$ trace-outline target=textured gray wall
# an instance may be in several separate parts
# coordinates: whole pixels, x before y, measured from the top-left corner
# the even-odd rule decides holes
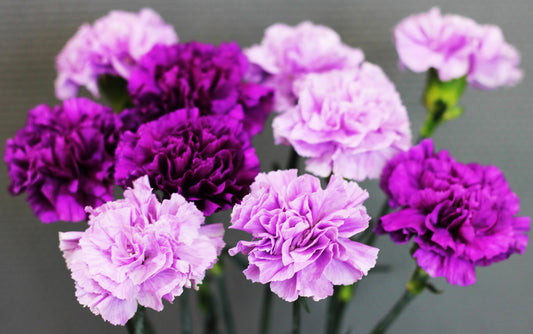
[[[112,9],[137,10],[143,6],[151,6],[174,26],[182,41],[195,40],[214,43],[233,39],[244,47],[260,41],[264,28],[275,22],[294,24],[307,19],[330,26],[338,32],[346,43],[363,49],[369,61],[379,64],[396,84],[410,115],[414,133],[425,116],[419,103],[424,76],[398,71],[390,32],[395,23],[409,14],[428,10],[432,5],[440,5],[443,11],[469,16],[479,22],[496,24],[502,27],[507,40],[521,51],[525,80],[516,87],[488,93],[469,90],[463,100],[467,110],[464,116],[438,130],[435,139],[437,148],[448,148],[458,160],[498,165],[504,172],[511,186],[522,198],[522,215],[531,215],[533,206],[532,151],[533,37],[531,21],[533,0],[476,0],[466,1],[378,0],[362,2],[357,0],[303,1],[274,0],[249,2],[245,0],[118,1],[100,0],[83,1],[63,0],[0,0],[0,145],[3,153],[6,140],[24,125],[27,110],[40,103],[55,103],[53,88],[55,55],[82,22],[94,20]],[[5,190],[8,184],[6,166],[0,163],[0,333],[126,333],[125,329],[109,325],[78,304],[74,296],[74,287],[58,248],[57,232],[78,229],[83,226],[63,223],[43,225],[34,217],[24,197],[11,198]],[[525,254],[477,271],[478,284],[465,288],[448,286],[442,278],[435,283],[447,291],[438,297],[425,292],[407,310],[392,329],[390,333],[533,333],[533,294],[530,282],[533,277],[533,255],[530,247]],[[354,333],[365,333],[401,293],[414,264],[408,257],[408,246],[396,246],[384,237],[378,241],[381,263],[390,264],[393,270],[390,274],[373,273],[362,282],[347,317]],[[245,280],[240,272],[232,270],[228,278],[231,291],[237,297],[233,310],[238,316],[238,333],[255,333],[262,288]],[[160,313],[149,312],[161,333],[177,332],[179,308],[175,302]],[[271,132],[267,129],[255,142],[265,169],[275,156],[286,156],[286,147],[273,147]],[[325,302],[311,304],[312,314],[304,316],[304,333],[322,333]],[[273,333],[287,333],[290,322],[290,307],[278,299],[275,303]],[[372,215],[383,198],[376,181],[363,183],[373,196],[367,203]]]

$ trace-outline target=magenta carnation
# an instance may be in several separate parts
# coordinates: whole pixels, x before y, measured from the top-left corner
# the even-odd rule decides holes
[[[76,98],[64,101],[62,105],[54,107],[39,105],[29,111],[27,125],[16,133],[14,139],[8,139],[4,159],[7,165],[11,182],[9,190],[12,195],[18,195],[24,192],[28,193],[27,199],[36,215],[45,223],[59,221],[78,221],[86,219],[85,206],[98,206],[107,201],[112,200],[114,154],[120,132],[121,123],[110,108],[104,107],[85,98]]]
[[[446,15],[442,16],[438,8],[433,8],[428,12],[411,16],[401,21],[394,30],[394,37],[401,64],[416,72],[424,72],[432,68],[436,69],[442,82],[465,76],[471,86],[483,89],[492,89],[501,86],[513,85],[522,78],[522,72],[518,67],[520,60],[519,52],[512,46],[505,42],[503,35],[499,27],[491,25],[480,25],[468,18],[456,15]]]
[[[265,85],[273,87],[276,91],[276,111],[284,111],[295,104],[296,98],[293,93],[293,82],[300,79],[305,75],[311,73],[320,73],[332,70],[358,67],[364,58],[362,51],[343,44],[338,34],[328,27],[307,22],[303,22],[294,27],[278,23],[273,25],[266,29],[261,44],[252,46],[245,51],[250,62],[258,67],[259,72],[259,80],[263,80]]]
[[[176,192],[193,202],[207,216],[216,211],[229,209],[249,192],[249,187],[260,170],[259,162],[248,136],[239,121],[228,116],[200,116],[198,109],[183,109],[163,116],[157,120],[142,125],[136,133],[126,132],[122,137],[117,149],[116,172],[115,176],[119,185],[130,185],[133,180],[142,175],[148,175],[153,188],[162,190],[167,197]]]
[[[99,95],[97,77],[103,74],[115,75],[127,79],[132,71],[136,66],[141,57],[157,44],[172,44],[177,42],[178,38],[172,27],[164,22],[158,14],[152,10],[144,8],[138,14],[121,11],[112,11],[107,15],[95,21],[93,25],[85,24],[81,26],[77,32],[67,43],[56,59],[56,67],[58,74],[56,81],[56,96],[60,99],[65,99],[76,96],[79,87],[84,86],[95,96]]]
[[[133,72],[129,80],[128,87],[134,104],[133,108],[125,111],[123,118],[128,129],[134,130],[141,124],[156,119],[165,114],[184,108],[198,108],[202,115],[228,115],[243,122],[246,130],[252,136],[261,131],[267,116],[271,111],[273,92],[269,89],[258,84],[242,82],[248,67],[246,58],[236,43],[223,43],[217,47],[197,41],[169,46],[161,45],[155,47],[141,59],[139,69]]]
[[[404,243],[413,237],[417,248],[413,255],[424,270],[433,277],[444,276],[450,284],[467,285],[474,284],[476,280],[475,273],[476,266],[486,266],[506,259],[513,253],[524,253],[528,240],[526,233],[530,228],[530,217],[515,217],[519,212],[519,197],[511,191],[501,171],[494,166],[482,166],[475,163],[465,164],[457,162],[445,151],[434,153],[432,141],[427,139],[407,152],[400,153],[388,163],[384,170],[380,185],[389,198],[392,207],[400,207],[399,211],[383,216],[375,228],[378,234],[388,233],[395,242]]]
[[[68,232],[59,234],[61,250],[75,282],[76,296],[81,304],[90,308],[92,312],[115,325],[123,325],[135,314],[138,304],[160,311],[163,309],[162,299],[172,302],[174,298],[182,293],[184,288],[195,287],[203,281],[206,270],[213,266],[224,245],[222,238],[224,230],[222,224],[203,225],[204,219],[202,213],[178,194],[173,194],[171,198],[160,203],[150,187],[148,177],[133,181],[134,188],[124,191],[125,199],[107,203],[96,209],[88,208],[90,214],[88,230],[81,232]]]
[[[360,180],[379,177],[381,170],[387,161],[397,153],[409,149],[411,136],[407,113],[394,86],[378,66],[366,62],[358,69],[339,71],[332,71],[320,74],[310,74],[297,85],[298,104],[275,118],[273,123],[275,143],[290,144],[300,156],[308,157],[306,169],[319,176],[326,177],[332,172],[346,178]]]
[[[360,188],[356,183],[344,181],[341,177],[333,176],[325,189],[321,188],[319,179],[310,175],[297,176],[297,169],[258,174],[250,194],[245,197],[240,205],[235,206],[232,215],[232,228],[242,230],[252,234],[253,239],[249,241],[240,241],[235,248],[229,249],[230,256],[240,252],[248,256],[249,266],[244,272],[248,279],[265,284],[270,283],[271,290],[283,299],[289,301],[295,301],[299,296],[310,297],[317,301],[333,294],[333,285],[350,285],[363,277],[376,263],[378,249],[350,240],[352,236],[366,229],[370,218],[362,204],[368,197],[368,193]]]

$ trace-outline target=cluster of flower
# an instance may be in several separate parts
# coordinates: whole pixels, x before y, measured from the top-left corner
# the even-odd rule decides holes
[[[343,44],[337,34],[329,28],[305,22],[293,28],[278,23],[266,30],[262,43],[247,50],[249,61],[257,66],[254,79],[276,88],[279,115],[274,119],[273,126],[276,144],[290,144],[301,157],[308,157],[306,170],[319,176],[326,177],[332,173],[359,181],[369,178],[378,178],[381,170],[389,158],[410,147],[411,137],[407,112],[394,86],[378,66],[364,61],[362,50],[351,48]]]
[[[215,46],[194,42],[179,44],[167,44],[178,40],[176,34],[155,12],[145,9],[137,13],[113,12],[95,22],[93,26],[84,25],[67,44],[57,59],[58,79],[56,88],[57,96],[68,96],[67,91],[75,92],[83,85],[93,92],[100,75],[115,75],[127,80],[132,106],[116,116],[110,109],[84,98],[69,97],[61,106],[52,108],[42,105],[31,110],[27,126],[8,141],[5,160],[9,167],[12,195],[28,191],[30,204],[39,218],[46,222],[85,220],[84,206],[98,206],[112,198],[112,185],[131,186],[133,180],[147,174],[151,184],[164,192],[167,198],[177,192],[196,203],[206,215],[231,207],[249,192],[249,187],[259,171],[259,162],[251,145],[251,137],[260,131],[273,103],[273,92],[262,85],[243,81],[248,65],[247,59],[238,46],[232,43]]]
[[[29,111],[28,124],[7,142],[5,157],[12,183],[8,189],[14,195],[27,192],[30,205],[42,222],[89,220],[89,228],[84,232],[63,233],[60,237],[60,246],[76,283],[76,294],[80,302],[113,324],[124,324],[135,312],[137,304],[162,310],[161,297],[170,301],[186,287],[196,287],[216,261],[224,245],[222,224],[204,225],[205,216],[231,208],[249,193],[251,184],[261,168],[251,142],[252,136],[260,132],[273,104],[273,90],[260,84],[244,81],[250,64],[237,44],[229,43],[216,46],[195,42],[179,43],[175,30],[150,9],[144,9],[137,13],[115,11],[91,24],[83,25],[57,57],[56,96],[66,99],[57,107],[41,105]],[[99,81],[102,76],[112,76],[126,82],[130,103],[118,116],[112,109],[76,95],[80,87],[85,87],[96,96],[100,95]],[[125,191],[125,199],[112,202],[114,184],[133,188]],[[161,204],[153,192],[163,196]]]
[[[242,52],[235,42],[217,46],[196,42],[179,43],[175,31],[150,9],[137,13],[113,12],[90,25],[83,25],[57,57],[56,95],[67,99],[58,107],[39,106],[29,111],[28,124],[7,142],[5,158],[12,182],[9,189],[13,195],[27,192],[30,205],[42,222],[89,220],[87,231],[60,233],[60,246],[75,283],[78,301],[113,324],[124,324],[134,315],[138,304],[158,310],[163,308],[162,299],[171,301],[185,289],[198,286],[223,249],[223,224],[205,224],[205,216],[232,208],[231,227],[251,233],[252,241],[241,241],[228,253],[248,255],[249,267],[243,272],[249,280],[269,285],[272,291],[289,302],[303,296],[319,300],[333,294],[333,285],[350,285],[362,278],[376,264],[378,249],[349,239],[369,226],[370,219],[363,204],[369,194],[352,181],[381,177],[381,185],[393,208],[401,208],[379,220],[375,233],[389,233],[395,242],[406,242],[414,236],[418,264],[432,276],[445,276],[451,284],[474,284],[474,266],[490,264],[526,250],[528,217],[517,217],[519,202],[497,167],[459,164],[445,152],[435,154],[429,140],[412,147],[407,113],[394,86],[378,66],[364,61],[363,52],[343,44],[333,29],[305,22],[295,27],[276,24],[267,29],[262,43]],[[395,32],[400,61],[417,72],[437,68],[442,81],[467,75],[471,85],[492,88],[519,80],[518,53],[506,44],[493,26],[475,26],[472,21],[454,16],[441,18],[437,8],[426,14],[409,18],[398,26]],[[307,171],[330,180],[324,190],[316,176],[298,176],[295,169],[260,174],[260,164],[250,140],[263,129],[264,123],[273,107],[278,111],[273,123],[275,142],[292,146],[299,156],[307,157]],[[98,97],[98,79],[103,75],[116,76],[127,82],[128,105],[117,115],[109,108],[75,95],[82,85]],[[113,201],[112,188],[116,184],[125,188],[124,199]],[[426,62],[411,58],[422,55]]]

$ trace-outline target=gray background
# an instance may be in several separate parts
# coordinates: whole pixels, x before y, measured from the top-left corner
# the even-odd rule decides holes
[[[233,39],[243,46],[259,42],[266,27],[275,22],[296,23],[307,19],[336,29],[347,44],[362,48],[368,60],[380,65],[395,83],[409,112],[415,134],[425,115],[419,103],[424,76],[397,70],[397,59],[391,39],[391,29],[401,19],[410,14],[428,10],[432,5],[440,5],[443,11],[469,16],[482,23],[493,23],[502,27],[507,40],[521,51],[525,79],[517,87],[490,92],[467,91],[463,101],[467,111],[463,117],[440,128],[434,138],[439,149],[448,148],[458,160],[497,165],[504,171],[512,188],[522,197],[522,215],[533,214],[532,148],[533,38],[531,21],[533,2],[529,0],[422,1],[418,0],[340,1],[274,1],[218,0],[146,1],[0,0],[0,145],[3,153],[6,140],[25,124],[27,110],[40,103],[54,104],[54,57],[83,21],[93,21],[113,8],[135,11],[144,6],[151,6],[176,28],[181,41],[196,40],[214,43]],[[7,193],[8,178],[5,165],[0,163],[0,333],[126,333],[125,329],[110,325],[78,304],[74,296],[74,287],[58,248],[57,232],[83,228],[83,226],[64,223],[44,225],[35,218],[23,196],[12,198]],[[533,295],[531,285],[533,274],[533,255],[530,247],[524,256],[513,256],[510,260],[477,270],[478,284],[465,288],[448,286],[442,278],[434,281],[447,291],[442,295],[422,294],[407,310],[392,329],[390,333],[533,333]],[[347,317],[354,333],[365,333],[401,293],[414,264],[408,255],[408,246],[395,246],[386,237],[378,241],[381,263],[390,264],[393,270],[390,274],[374,273],[363,280]],[[238,333],[255,333],[262,291],[261,287],[248,281],[230,264],[229,287],[234,299],[233,310],[238,315]],[[273,146],[271,132],[268,128],[254,141],[265,170],[276,157],[286,157],[287,148]],[[159,313],[149,312],[160,333],[178,332],[178,302]],[[325,302],[311,303],[312,313],[304,316],[304,333],[321,333],[323,327]],[[290,306],[278,299],[273,314],[273,333],[287,333],[290,323]],[[362,183],[372,193],[367,205],[372,215],[383,198],[376,181]],[[227,240],[232,243],[234,238],[229,234]]]

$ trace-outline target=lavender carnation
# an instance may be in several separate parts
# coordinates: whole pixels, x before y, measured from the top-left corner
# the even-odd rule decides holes
[[[178,37],[171,26],[165,23],[157,13],[150,9],[144,8],[138,14],[121,11],[112,11],[107,15],[95,21],[93,25],[86,24],[82,25],[75,35],[69,40],[57,57],[56,64],[58,75],[56,82],[56,96],[60,99],[65,99],[75,96],[80,86],[84,86],[95,96],[99,95],[98,84],[97,80],[99,75],[106,74],[118,76],[127,79],[132,71],[137,65],[141,57],[157,44],[172,44],[178,42]]]
[[[128,185],[139,176],[148,175],[153,188],[162,190],[167,197],[176,192],[193,202],[207,216],[216,211],[229,209],[249,192],[249,187],[260,170],[259,161],[247,135],[239,121],[228,116],[200,116],[199,109],[183,109],[163,116],[157,120],[142,125],[136,133],[126,132],[122,137],[117,149],[116,172],[115,176],[119,185]]]
[[[521,80],[523,76],[523,72],[518,67],[520,63],[520,55],[516,48],[505,41],[502,31],[499,27],[491,25],[482,25],[479,30],[478,41],[473,55],[471,69],[467,77],[469,85],[475,88],[482,89],[494,89],[503,86],[512,86]]]
[[[256,66],[254,76],[268,85],[276,89],[276,110],[283,111],[295,104],[296,98],[293,93],[293,82],[310,73],[320,73],[332,70],[358,67],[364,58],[362,51],[343,44],[338,34],[328,27],[307,22],[303,22],[294,27],[279,23],[273,25],[266,29],[261,44],[252,46],[245,51],[250,62]]]
[[[407,113],[394,86],[378,66],[366,62],[358,69],[339,71],[332,71],[320,74],[311,74],[299,83],[297,91],[298,104],[275,118],[273,123],[275,143],[290,144],[300,156],[308,157],[306,169],[319,176],[326,177],[332,172],[346,178],[360,180],[379,177],[381,170],[387,161],[397,153],[409,149],[411,137]]]
[[[450,284],[465,285],[474,284],[476,280],[475,273],[476,266],[487,266],[493,263],[507,259],[513,253],[524,253],[528,240],[526,233],[530,228],[530,217],[516,217],[519,211],[519,197],[511,191],[501,171],[494,166],[482,166],[475,163],[465,164],[457,162],[445,151],[434,153],[432,140],[425,140],[409,151],[399,154],[389,162],[384,170],[380,185],[388,196],[392,207],[400,207],[399,211],[383,216],[375,228],[378,234],[388,233],[395,242],[404,243],[413,237],[417,248],[414,255],[421,267],[433,277],[444,276]]]
[[[35,213],[43,222],[48,223],[60,220],[67,221],[80,221],[86,218],[84,207],[88,205],[96,207],[112,198],[114,154],[120,131],[121,124],[110,108],[105,107],[84,98],[65,100],[62,105],[54,107],[40,105],[29,111],[27,125],[16,133],[14,139],[8,139],[4,159],[7,165],[11,182],[9,190],[12,195],[17,195],[27,191],[30,205]]]
[[[356,183],[344,181],[341,177],[333,176],[325,190],[321,188],[319,179],[310,175],[297,176],[297,169],[258,174],[250,194],[245,197],[240,205],[235,206],[232,215],[232,228],[242,230],[252,234],[252,241],[240,241],[235,248],[229,249],[230,256],[240,252],[248,256],[249,266],[244,272],[248,279],[265,284],[270,283],[271,290],[283,299],[289,301],[295,301],[299,296],[310,297],[317,301],[333,294],[333,285],[350,285],[363,277],[376,263],[378,249],[350,240],[353,235],[366,229],[370,218],[362,204],[368,197],[368,193],[360,188]]]
[[[193,204],[188,202],[178,194],[173,194],[171,198],[160,203],[152,192],[147,176],[133,182],[134,187],[124,192],[125,199],[109,202],[96,209],[88,208],[90,214],[88,230],[81,232],[59,233],[60,247],[75,282],[76,296],[81,304],[90,308],[92,312],[115,325],[123,325],[135,314],[138,304],[161,311],[163,307],[162,299],[172,302],[174,298],[182,293],[184,287],[191,288],[201,283],[207,270],[213,266],[224,245],[222,238],[224,230],[222,224],[203,225],[204,217]]]
[[[491,25],[480,25],[468,18],[456,15],[446,15],[442,16],[438,8],[433,8],[428,12],[411,16],[401,21],[394,30],[394,37],[401,64],[416,72],[424,72],[432,68],[436,69],[442,82],[465,76],[472,87],[483,89],[490,89],[516,84],[522,77],[522,71],[518,67],[520,60],[520,55],[514,47],[505,42],[503,35],[499,27]]]
[[[156,119],[165,114],[183,108],[198,108],[202,115],[228,115],[243,122],[245,128],[251,136],[261,131],[264,123],[271,109],[273,93],[270,89],[257,84],[242,82],[248,67],[246,58],[236,43],[224,43],[217,47],[197,42],[190,42],[169,46],[160,45],[155,47],[141,60],[139,69],[133,72],[130,78],[128,87],[134,103],[134,108],[125,111],[123,118],[128,128],[135,130],[140,124]]]

